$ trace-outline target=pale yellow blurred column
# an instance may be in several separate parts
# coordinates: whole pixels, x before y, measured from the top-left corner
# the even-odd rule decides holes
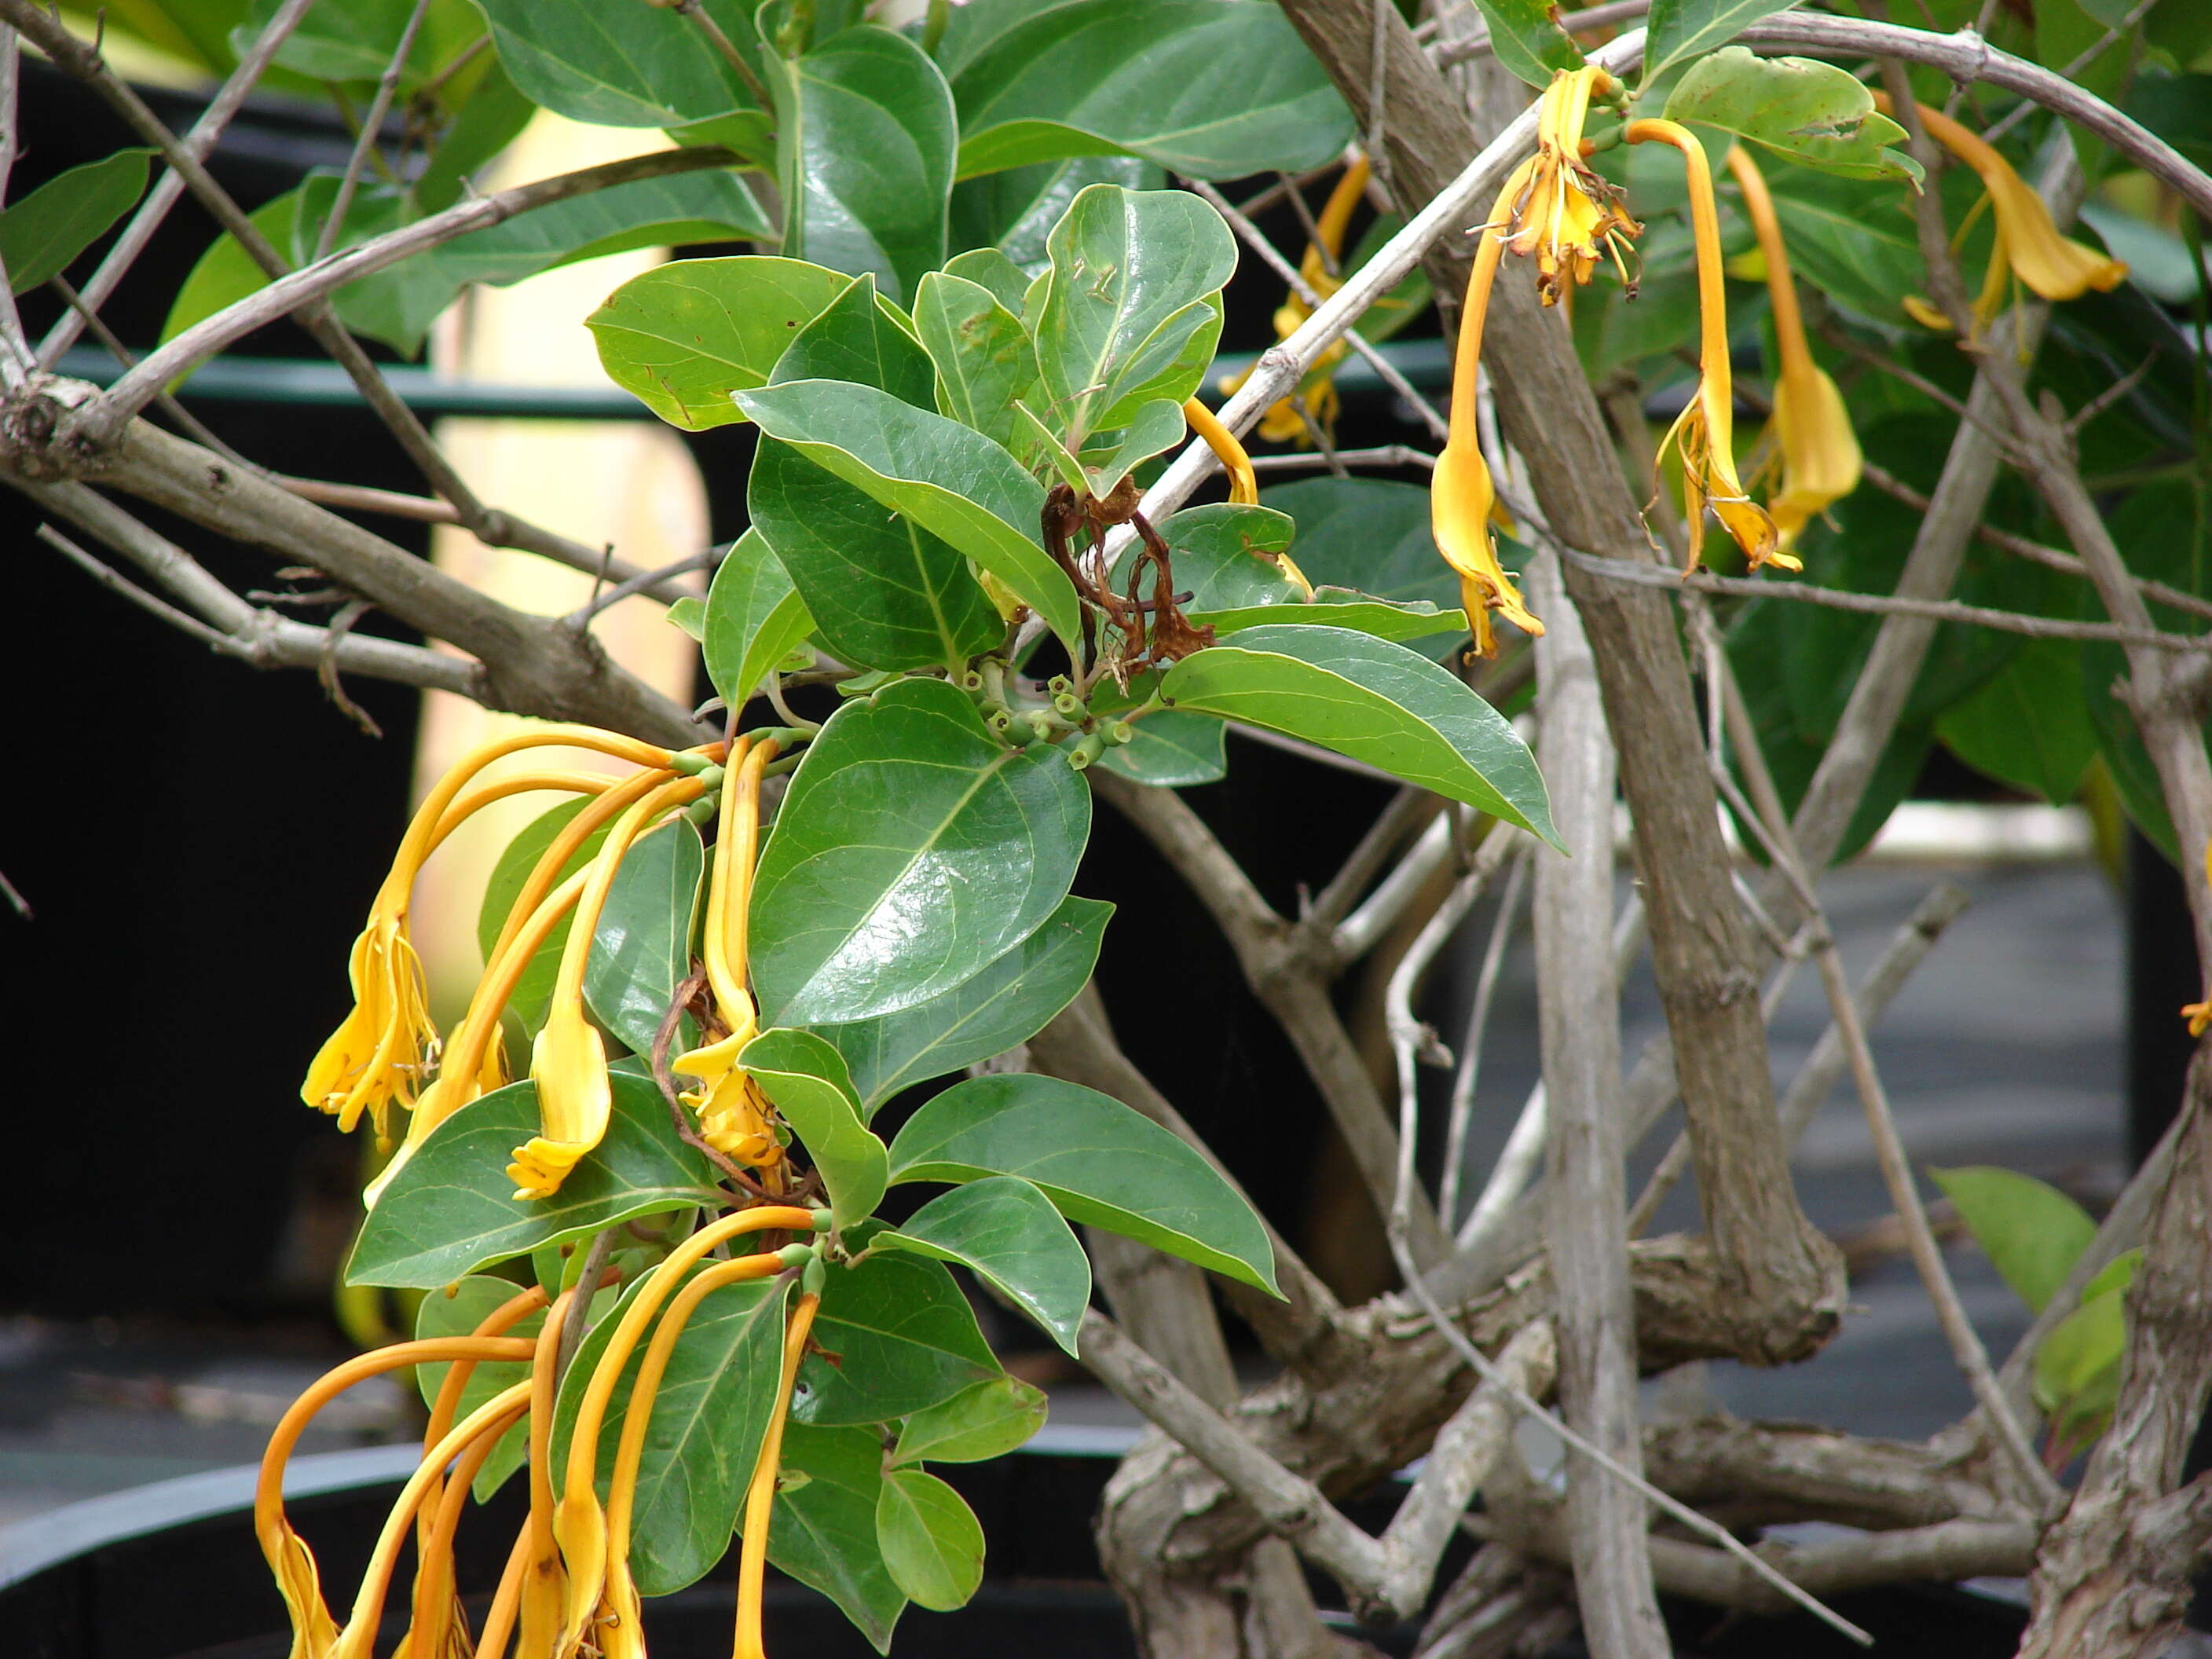
[[[636,568],[655,568],[705,548],[709,528],[704,483],[678,436],[657,422],[454,418],[439,423],[441,445],[480,499],[592,546],[612,543],[617,556]],[[665,258],[659,249],[605,258],[545,273],[508,289],[477,287],[446,321],[433,353],[441,371],[471,380],[505,385],[599,388],[606,384],[584,320],[618,284]],[[442,1024],[456,1018],[481,967],[474,924],[485,881],[513,835],[565,796],[531,793],[494,805],[455,833],[428,866],[416,889],[413,927]],[[433,562],[471,586],[518,609],[549,615],[568,614],[589,599],[594,579],[529,553],[486,547],[462,530],[441,526],[433,534]],[[696,683],[696,647],[653,600],[626,599],[597,617],[593,631],[614,659],[687,707]],[[660,135],[581,125],[541,112],[483,185],[493,190],[666,146]],[[426,692],[414,776],[416,799],[468,750],[531,722],[488,710],[450,693]],[[485,778],[526,769],[627,770],[582,750],[544,748],[495,762]]]

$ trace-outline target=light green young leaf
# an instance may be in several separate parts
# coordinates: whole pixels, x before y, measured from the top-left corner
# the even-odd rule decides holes
[[[1233,719],[1319,744],[1520,826],[1557,847],[1547,792],[1533,757],[1506,720],[1474,692],[1439,666],[1402,646],[1343,629],[1279,623],[1247,629],[1230,641],[1184,658],[1162,678],[1160,692],[1171,706]]]
[[[1137,781],[1163,787],[1185,787],[1218,781],[1226,775],[1225,726],[1221,720],[1172,710],[1158,710],[1133,723],[1136,735],[1127,744],[1107,748],[1097,763],[1109,771]]]
[[[1018,320],[1024,309],[1031,276],[996,246],[982,246],[956,255],[943,267],[943,275],[974,283],[988,292]]]
[[[1029,1441],[1047,1421],[1048,1405],[1045,1392],[1017,1378],[1004,1376],[975,1385],[939,1405],[910,1415],[903,1425],[892,1455],[893,1464],[912,1464],[922,1462],[966,1462],[988,1461],[1011,1452]]]
[[[1556,72],[1582,68],[1584,60],[1578,47],[1559,26],[1558,8],[1544,0],[1477,0],[1488,27],[1492,46],[1500,65],[1521,80],[1540,89],[1548,87]]]
[[[1106,1095],[1061,1080],[1029,1073],[977,1077],[952,1086],[925,1104],[895,1137],[891,1149],[893,1184],[919,1181],[965,1182],[995,1175],[1015,1175],[1036,1184],[1066,1218],[1114,1231],[1273,1293],[1273,1251],[1257,1214],[1222,1176],[1182,1139]]]
[[[748,528],[723,559],[715,574],[704,611],[701,639],[706,667],[716,690],[730,708],[739,708],[756,693],[769,673],[814,631],[813,621],[777,555],[757,529]]]
[[[770,373],[769,384],[814,379],[848,381],[876,387],[925,410],[935,407],[933,362],[897,309],[878,295],[873,273],[866,273],[800,330]]]
[[[1871,92],[1845,70],[1818,60],[1798,58],[1761,58],[1743,47],[1726,47],[1693,64],[1669,94],[1665,108],[1668,119],[1717,127],[1811,167],[1850,178],[1920,179],[1923,172],[1908,154],[1891,147],[1905,138],[1903,127],[1875,110]]]
[[[1796,0],[1654,0],[1648,15],[1643,79],[1648,87],[1671,65],[1721,46],[1753,22],[1795,4]]]
[[[842,1230],[868,1218],[888,1188],[888,1157],[883,1142],[865,1127],[843,1058],[827,1041],[810,1031],[777,1027],[759,1034],[740,1054],[739,1065],[754,1077],[799,1137],[828,1192],[834,1228]]]
[[[2128,1341],[2124,1294],[2142,1261],[2140,1248],[2116,1258],[2084,1288],[2080,1305],[2047,1334],[2035,1353],[2032,1389],[2037,1405],[2052,1419],[2052,1433],[2062,1443],[2083,1442],[2100,1432],[2117,1400],[2119,1372]]]
[[[10,291],[18,295],[41,286],[62,272],[88,246],[134,206],[144,191],[151,150],[135,148],[118,150],[97,161],[70,168],[49,179],[0,211],[0,262],[4,264]]]
[[[203,252],[179,289],[160,331],[162,343],[267,285],[270,277],[228,233],[219,234]],[[270,200],[248,216],[249,220],[277,250],[290,247],[300,210],[301,191],[295,189]]]
[[[968,1267],[998,1289],[1039,1324],[1072,1358],[1077,1354],[1077,1333],[1090,1296],[1091,1278],[1088,1259],[1069,1226],[1042,1191],[1025,1179],[997,1176],[962,1185],[933,1200],[895,1231],[874,1234],[871,1248],[906,1249]]]
[[[934,271],[922,277],[915,299],[914,320],[934,368],[935,406],[940,413],[1015,449],[1015,403],[1029,394],[1038,376],[1035,354],[1017,309],[1011,309],[987,287],[947,271]]]
[[[985,1545],[981,1526],[960,1495],[941,1480],[921,1470],[896,1468],[884,1475],[877,1502],[877,1538],[885,1565],[902,1590],[919,1606],[948,1613],[965,1605],[981,1583]]]
[[[1930,1166],[1929,1173],[1956,1206],[1972,1235],[2008,1285],[2035,1313],[2039,1313],[2064,1282],[2095,1233],[2095,1223],[2077,1202],[2046,1183],[2000,1167],[1971,1166],[1945,1169]]]
[[[1085,450],[1083,465],[1091,477],[1089,493],[1103,497],[1141,462],[1158,455],[1182,441],[1187,428],[1181,402],[1159,398],[1139,404],[1122,429],[1102,435],[1101,443]]]

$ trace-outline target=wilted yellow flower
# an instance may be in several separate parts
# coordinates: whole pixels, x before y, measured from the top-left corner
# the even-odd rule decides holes
[[[1477,655],[1494,656],[1497,643],[1488,613],[1495,609],[1531,635],[1544,632],[1498,562],[1492,530],[1497,505],[1493,483],[1479,445],[1476,397],[1480,356],[1490,293],[1506,242],[1506,216],[1510,204],[1524,191],[1537,163],[1533,157],[1510,174],[1492,210],[1492,220],[1481,228],[1461,316],[1451,390],[1448,440],[1437,459],[1431,489],[1432,536],[1443,557],[1459,576],[1463,604]]]
[[[1370,178],[1370,162],[1359,155],[1346,167],[1315,222],[1316,240],[1310,242],[1300,262],[1300,276],[1319,301],[1329,298],[1341,285],[1340,262],[1348,224]],[[1340,338],[1325,349],[1306,371],[1299,387],[1309,414],[1324,434],[1331,434],[1341,406],[1334,374],[1349,349]],[[1284,398],[1269,407],[1257,424],[1257,434],[1266,441],[1310,444],[1313,437],[1294,398]],[[1293,289],[1273,314],[1273,322],[1279,340],[1288,338],[1311,317],[1314,307]],[[1221,378],[1218,388],[1225,396],[1239,391],[1252,370]]]
[[[1571,72],[1559,71],[1540,100],[1538,149],[1523,188],[1510,204],[1510,252],[1536,259],[1538,294],[1546,306],[1556,304],[1567,286],[1588,283],[1601,252],[1612,258],[1625,284],[1630,283],[1623,253],[1642,228],[1620,209],[1620,192],[1583,160],[1583,131],[1591,99],[1612,94],[1618,84],[1603,69],[1592,66]]]
[[[1629,123],[1625,134],[1630,143],[1659,142],[1677,149],[1684,155],[1698,270],[1701,325],[1700,378],[1696,391],[1659,447],[1662,459],[1670,447],[1680,453],[1691,567],[1698,562],[1707,507],[1741,547],[1754,569],[1770,562],[1792,570],[1802,568],[1798,558],[1781,550],[1776,523],[1748,495],[1739,478],[1733,453],[1733,391],[1729,355],[1723,257],[1710,164],[1701,143],[1682,125],[1659,118]]]
[[[1985,325],[2004,305],[2012,276],[2044,298],[2056,301],[2077,298],[2088,290],[2111,291],[2127,278],[2128,265],[2059,233],[2042,198],[1988,141],[1938,111],[1916,104],[1921,125],[1929,136],[1972,169],[1981,179],[1996,220],[1990,265],[1973,312],[1978,324]],[[1948,319],[1917,295],[1906,301],[1906,309],[1917,319],[1934,327],[1948,328]],[[1875,94],[1876,106],[1889,112],[1894,108],[1887,93]]]
[[[1732,147],[1728,160],[1759,244],[1770,295],[1779,365],[1773,396],[1773,425],[1781,451],[1781,485],[1766,503],[1778,532],[1778,551],[1787,551],[1812,518],[1856,488],[1862,471],[1862,454],[1839,391],[1811,356],[1778,220],[1763,175],[1742,143]]]

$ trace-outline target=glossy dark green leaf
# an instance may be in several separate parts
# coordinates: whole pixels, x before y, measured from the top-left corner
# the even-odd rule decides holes
[[[1121,1233],[1261,1289],[1274,1291],[1273,1251],[1259,1218],[1221,1176],[1181,1139],[1104,1094],[1062,1080],[1026,1073],[982,1076],[956,1085],[924,1105],[896,1136],[890,1151],[894,1183],[918,1181],[963,1182],[996,1175],[1015,1175],[1034,1182],[1068,1218]]]
[[[877,1249],[897,1248],[966,1267],[998,1289],[1035,1321],[1072,1357],[1077,1353],[1077,1332],[1090,1296],[1091,1278],[1088,1259],[1067,1224],[1039,1188],[1016,1176],[992,1176],[962,1185],[933,1200],[893,1231],[875,1235],[871,1245]]]
[[[1844,178],[1808,168],[1771,169],[1769,182],[1795,275],[1799,282],[1872,319],[1894,324],[1902,319],[1902,301],[1925,288],[1909,187]]]
[[[748,528],[718,566],[704,611],[702,643],[706,667],[716,690],[731,708],[741,708],[757,691],[765,678],[814,631],[813,620],[779,557],[757,529]]]
[[[0,252],[11,292],[19,295],[42,285],[67,269],[80,254],[134,206],[144,190],[152,152],[144,149],[125,149],[57,174],[0,211]]]
[[[692,939],[704,862],[699,832],[680,815],[638,838],[626,853],[610,885],[586,967],[584,993],[588,1007],[602,1024],[637,1054],[648,1054],[677,991],[690,972]]]
[[[986,244],[954,256],[944,268],[943,275],[981,286],[1018,320],[1024,307],[1031,276],[999,247]]]
[[[1870,91],[1847,70],[1816,59],[1796,58],[1761,58],[1745,48],[1730,46],[1693,63],[1667,99],[1667,118],[1715,127],[1785,155],[1796,162],[1850,177],[1919,179],[1923,170],[1899,145],[1905,137],[1903,127],[1875,109]]]
[[[1191,594],[1182,607],[1192,622],[1211,627],[1223,638],[1247,628],[1277,622],[1348,628],[1394,641],[1423,640],[1443,634],[1464,635],[1465,616],[1456,606],[1443,610],[1425,600],[1395,603],[1340,586],[1322,586],[1309,595],[1272,556],[1291,550],[1293,523],[1287,514],[1267,507],[1215,503],[1177,513],[1160,530],[1174,550],[1174,572],[1177,588]]]
[[[1788,7],[1795,0],[1655,0],[1649,15],[1644,58],[1644,79],[1648,84],[1670,65],[1723,46],[1751,23]]]
[[[1993,678],[1940,717],[1936,730],[1948,748],[1960,759],[1987,775],[2040,796],[2055,805],[2071,801],[2098,747],[2096,730],[2088,715],[2079,646],[2059,640],[2029,640]]]
[[[1521,80],[1540,89],[1548,86],[1556,72],[1580,68],[1583,61],[1580,50],[1559,24],[1559,9],[1546,0],[1478,0],[1498,64]]]
[[[769,1559],[781,1571],[831,1598],[879,1653],[889,1653],[892,1632],[907,1600],[884,1563],[877,1536],[876,1510],[884,1474],[881,1441],[867,1428],[816,1428],[793,1421],[786,1427],[781,1480],[774,1508],[768,1547]]]
[[[1025,277],[1010,295],[987,281],[1010,309],[1020,311],[1027,277],[1042,271],[1048,263],[1047,239],[1078,193],[1092,184],[1109,183],[1131,190],[1157,190],[1166,185],[1166,174],[1155,165],[1135,157],[1104,155],[1020,167],[961,181],[954,189],[951,207],[952,246],[1004,254]],[[947,266],[977,281],[974,272]]]
[[[1006,1052],[1030,1037],[1073,1000],[1092,972],[1112,905],[1071,896],[1036,931],[955,988],[907,1010],[872,1019],[820,1026],[817,1032],[843,1055],[864,1110],[870,1113],[903,1088]]]
[[[831,653],[848,664],[886,671],[959,666],[999,643],[1006,626],[958,550],[787,444],[763,438],[748,482],[747,500],[754,530],[772,550]]]
[[[752,905],[752,968],[766,1018],[783,1024],[823,1024],[871,1018],[915,1006],[963,982],[1042,926],[1065,898],[1090,827],[1090,793],[1056,750],[1010,750],[995,742],[969,699],[942,680],[903,679],[839,710],[805,753],[760,860]]]
[[[804,381],[736,393],[736,402],[769,436],[793,444],[815,462],[954,546],[1037,611],[1063,640],[1080,639],[1079,611],[1073,586],[1044,551],[1039,538],[1043,490],[1012,454],[980,433],[931,411],[917,409],[874,388],[834,381]]]
[[[387,1184],[364,1222],[345,1270],[348,1283],[434,1289],[487,1265],[588,1235],[636,1217],[726,1200],[709,1164],[674,1136],[665,1103],[652,1079],[618,1069],[610,1073],[612,1108],[605,1136],[570,1172],[556,1195],[545,1200],[519,1200],[506,1170],[514,1150],[540,1132],[536,1086],[526,1079],[464,1107],[436,1127]]]
[[[1129,744],[1107,749],[1096,763],[1120,775],[1160,787],[1184,787],[1218,781],[1226,775],[1224,724],[1218,719],[1173,710],[1158,710],[1134,722],[1135,736]]]
[[[1014,1377],[1004,1376],[975,1384],[941,1404],[909,1415],[902,1425],[893,1455],[894,1463],[983,1462],[1007,1454],[1029,1441],[1047,1421],[1048,1405],[1044,1391]]]
[[[1452,622],[1460,599],[1455,579],[1437,550],[1431,533],[1428,491],[1422,488],[1387,480],[1322,477],[1263,490],[1262,504],[1290,516],[1297,525],[1296,562],[1317,589],[1352,590],[1401,607],[1434,606],[1441,630],[1410,642],[1433,660],[1465,641],[1465,627]]]
[[[1162,678],[1161,694],[1174,706],[1236,720],[1312,741],[1528,830],[1556,845],[1547,792],[1532,756],[1505,719],[1456,678],[1403,646],[1340,629],[1279,623],[1244,629],[1230,641],[1184,658]]]
[[[1179,443],[1186,433],[1186,422],[1180,400],[1156,398],[1139,404],[1131,414],[1125,427],[1102,435],[1084,451],[1081,463],[1091,477],[1088,492],[1103,497],[1138,465]]]
[[[1043,413],[1072,448],[1079,449],[1088,434],[1127,425],[1145,402],[1164,398],[1179,404],[1198,390],[1220,331],[1218,292],[1236,267],[1235,243],[1218,215],[1197,197],[1179,191],[1134,191],[1097,184],[1078,195],[1047,240],[1052,267],[1026,318],[1036,345],[1042,386],[1050,403]]]
[[[485,886],[477,922],[477,944],[487,962],[518,896],[538,861],[566,825],[588,802],[580,796],[550,808],[520,831],[501,853]],[[525,1036],[533,1036],[544,1020],[566,936],[558,927],[535,952],[516,981],[507,1004],[507,1013],[520,1024]],[[605,827],[592,832],[566,861],[556,878],[555,886],[585,868],[605,840]]]
[[[2038,1315],[2063,1285],[2096,1232],[2096,1223],[2076,1201],[2048,1184],[2009,1170],[1991,1166],[1966,1166],[1947,1169],[1929,1166],[1929,1173],[1957,1208],[1975,1239],[2008,1285]]]
[[[917,1606],[948,1613],[965,1605],[981,1584],[985,1544],[981,1526],[961,1496],[939,1478],[913,1468],[894,1468],[885,1474],[878,1492],[877,1515],[878,1541],[885,1565],[896,1583]]]
[[[619,127],[672,127],[707,119],[754,105],[742,79],[685,15],[671,8],[602,3],[602,0],[477,0],[489,24],[504,69],[520,91],[544,107],[582,123]],[[748,9],[730,0],[701,0],[708,15],[739,50],[758,64],[758,49]]]
[[[461,94],[457,107],[450,96],[446,101],[453,118],[411,186],[411,195],[419,211],[432,214],[454,204],[469,182],[518,136],[537,112],[538,106],[519,91],[494,56]],[[451,90],[461,88],[465,81],[465,70],[447,85]]]
[[[841,31],[777,71],[779,179],[786,205],[785,252],[856,275],[871,271],[894,300],[909,297],[924,273],[944,264],[957,127],[951,94],[936,65],[907,38],[872,24]]]
[[[884,1253],[830,1268],[813,1332],[814,1346],[802,1364],[792,1409],[796,1419],[818,1427],[881,1423],[934,1406],[1001,1371],[958,1287],[943,1265],[908,1254]]]
[[[877,387],[920,408],[934,409],[934,373],[932,360],[892,307],[879,299],[872,273],[865,273],[799,331],[770,373],[769,384],[816,379],[850,381]]]
[[[693,1583],[714,1568],[729,1548],[779,1390],[791,1279],[781,1277],[721,1285],[702,1298],[676,1337],[650,1411],[635,1485],[630,1566],[641,1594],[665,1595]],[[644,1286],[641,1280],[591,1327],[563,1376],[552,1431],[554,1480],[564,1482],[578,1410],[623,1316]],[[611,1394],[596,1445],[595,1480],[602,1503],[608,1498],[626,1418],[647,1349],[678,1291],[672,1291],[655,1321],[640,1335]]]
[[[754,1077],[797,1135],[829,1195],[834,1227],[842,1230],[869,1218],[888,1187],[888,1161],[884,1145],[865,1125],[848,1069],[840,1053],[819,1035],[802,1030],[776,1028],[763,1032],[743,1050],[738,1063]]]
[[[963,179],[1013,167],[1115,151],[1141,155],[1177,172],[1207,179],[1229,179],[1274,169],[1300,171],[1325,163],[1352,137],[1350,115],[1321,68],[1276,6],[1237,0],[981,0],[956,9],[939,50],[961,110],[960,173]]]
[[[1012,447],[1016,429],[1015,401],[1030,396],[1038,374],[1035,355],[1017,308],[1011,308],[987,286],[942,270],[923,276],[914,304],[915,325],[934,368],[935,406],[940,413]]]
[[[766,255],[673,261],[629,280],[586,319],[608,376],[672,424],[693,431],[741,422],[747,416],[731,399],[732,392],[763,386],[797,332],[848,288],[851,278],[816,264]]]

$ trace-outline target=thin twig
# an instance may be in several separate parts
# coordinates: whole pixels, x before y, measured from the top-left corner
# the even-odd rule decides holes
[[[596,595],[588,602],[562,619],[570,628],[586,627],[593,617],[628,599],[642,593],[658,597],[658,591],[680,575],[713,567],[718,558],[713,549],[685,556],[651,570],[641,571]]]
[[[1413,468],[1432,472],[1437,463],[1434,454],[1405,445],[1393,445],[1335,450],[1329,458],[1300,452],[1250,455],[1249,459],[1255,471],[1305,470],[1332,464],[1342,468],[1372,467],[1382,469]]]
[[[763,110],[773,112],[775,107],[774,98],[753,67],[698,0],[679,0],[674,9],[691,21],[717,52],[736,72]]]
[[[1607,3],[1565,14],[1558,19],[1558,26],[1566,33],[1577,33],[1632,21],[1645,15],[1650,8],[1650,0],[1612,0]],[[1491,54],[1491,38],[1486,29],[1483,33],[1466,40],[1441,43],[1433,53],[1439,67],[1445,68]]]
[[[1448,1231],[1456,1229],[1467,1138],[1480,1078],[1481,1056],[1494,996],[1533,858],[1533,848],[1524,845],[1510,871],[1481,963],[1469,1018],[1459,1047],[1458,1065],[1450,1097],[1446,1142],[1437,1205],[1440,1219]]]
[[[50,277],[48,284],[64,302],[79,313],[87,328],[126,371],[137,358],[86,303],[82,296],[61,275]],[[173,395],[165,390],[156,397],[155,404],[182,432],[240,466],[256,466],[188,410]]]
[[[380,80],[315,245],[312,259],[319,261],[331,252],[396,94],[417,34],[428,10],[429,0],[418,0],[405,22],[392,57]]]
[[[2156,3],[2158,0],[2138,0],[2136,4],[2057,71],[2066,81],[2075,81],[2087,66],[2142,20]],[[1994,146],[2038,106],[2025,100],[1984,129],[1983,137]],[[1987,33],[1987,24],[1983,24],[1978,32]]]
[[[1419,834],[1443,807],[1443,799],[1412,785],[1401,786],[1305,913],[1304,919],[1320,927],[1334,927],[1362,896],[1387,860],[1398,852],[1407,836]]]
[[[593,1237],[574,1283],[575,1291],[565,1312],[556,1350],[556,1376],[563,1375],[580,1345],[589,1318],[589,1310],[612,1249],[623,1230],[618,1226],[609,1226]]]

